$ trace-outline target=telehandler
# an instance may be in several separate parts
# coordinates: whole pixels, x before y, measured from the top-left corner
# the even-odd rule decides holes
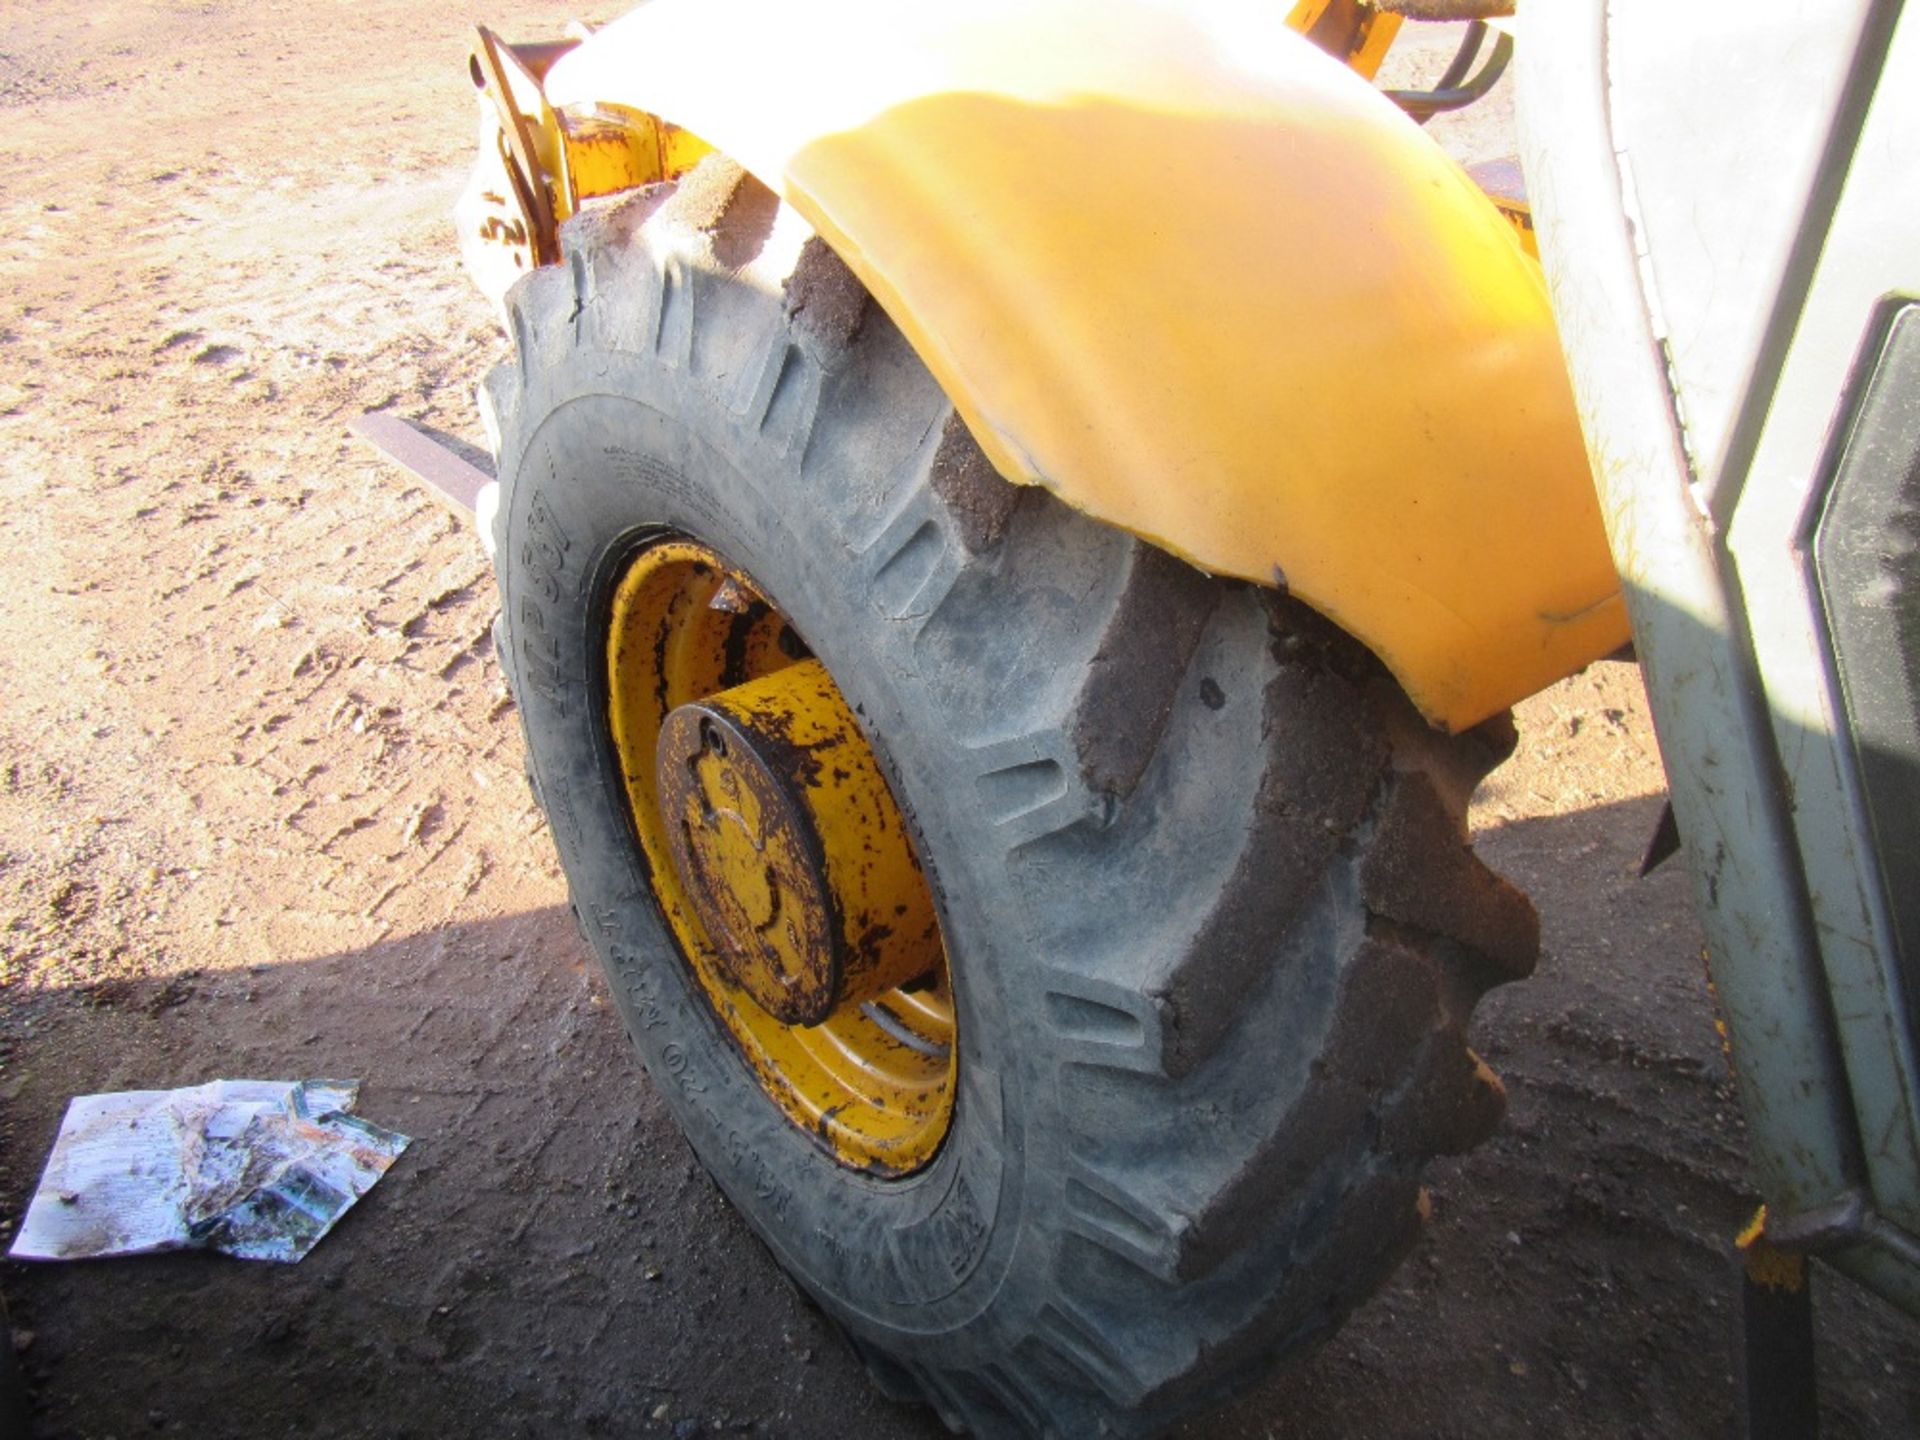
[[[463,247],[510,340],[479,396],[499,469],[479,504],[503,599],[497,637],[575,909],[648,1070],[713,1178],[892,1396],[926,1401],[952,1428],[982,1435],[1152,1435],[1330,1333],[1409,1250],[1423,1215],[1422,1164],[1487,1136],[1504,1099],[1466,1037],[1477,998],[1535,965],[1537,916],[1467,845],[1466,798],[1515,743],[1508,706],[1630,643],[1645,671],[1766,1203],[1753,1274],[1794,1291],[1808,1253],[1919,1309],[1920,678],[1920,25],[1896,0],[1685,8],[1630,1],[1344,0],[655,0],[599,31],[523,45],[478,32],[481,156],[458,216]],[[1420,127],[1483,94],[1514,58],[1524,163],[1469,176]],[[1369,82],[1406,17],[1472,20],[1457,60],[1429,91],[1386,94]]]

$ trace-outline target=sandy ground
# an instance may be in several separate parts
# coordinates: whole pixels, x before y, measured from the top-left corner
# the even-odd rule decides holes
[[[306,1263],[287,1269],[192,1255],[59,1267],[0,1264],[0,1279],[45,1436],[728,1434],[932,1437],[930,1417],[880,1401],[699,1172],[637,1068],[570,921],[548,838],[524,791],[516,726],[486,637],[496,602],[479,546],[464,527],[344,434],[349,415],[381,406],[475,447],[471,386],[501,348],[487,311],[459,273],[446,217],[471,143],[461,4],[39,2],[6,7],[0,49],[0,1227],[16,1222],[70,1094],[235,1076],[364,1076],[364,1112],[419,1138],[413,1150]],[[1484,790],[1474,816],[1487,854],[1538,897],[1547,938],[1540,978],[1489,1003],[1477,1038],[1512,1090],[1511,1121],[1481,1153],[1436,1168],[1431,1235],[1392,1286],[1330,1345],[1191,1436],[1723,1436],[1734,1412],[1727,1238],[1750,1210],[1737,1105],[1717,1050],[1682,867],[1634,880],[1663,784],[1635,672],[1604,664],[1523,707],[1523,753]],[[1920,1431],[1920,1328],[1828,1276],[1819,1291],[1826,1424],[1835,1437]],[[554,33],[563,9],[499,2],[483,17],[510,34]],[[1496,147],[1498,113],[1453,138],[1474,159]]]

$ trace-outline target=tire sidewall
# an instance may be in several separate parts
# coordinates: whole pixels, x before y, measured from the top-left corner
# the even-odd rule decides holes
[[[882,1338],[897,1332],[955,1337],[990,1306],[1018,1249],[1034,1075],[1021,1073],[1020,1017],[1035,1009],[1003,955],[1021,950],[1021,900],[991,839],[963,765],[964,745],[942,727],[939,707],[915,685],[912,639],[849,582],[854,538],[839,531],[817,497],[799,493],[798,465],[764,445],[729,410],[651,358],[599,354],[553,371],[524,398],[519,436],[508,437],[500,578],[517,693],[536,779],[581,921],[644,1063],[702,1162],[770,1249],[844,1322]],[[766,1093],[702,995],[651,897],[646,861],[634,835],[606,721],[606,637],[612,589],[637,547],[666,532],[698,539],[750,573],[834,676],[887,771],[933,888],[952,965],[960,1066],[953,1126],[936,1160],[911,1176],[886,1181],[845,1168],[790,1122]]]

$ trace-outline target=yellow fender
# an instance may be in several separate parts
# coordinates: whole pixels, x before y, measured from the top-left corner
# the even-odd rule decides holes
[[[732,156],[802,212],[876,296],[945,388],[997,469],[1218,573],[1286,587],[1373,649],[1433,723],[1463,729],[1619,646],[1629,634],[1541,273],[1493,206],[1431,140],[1363,80],[1289,29],[1272,0],[655,0],[598,33],[552,67],[544,88],[557,109],[603,102],[660,116]]]

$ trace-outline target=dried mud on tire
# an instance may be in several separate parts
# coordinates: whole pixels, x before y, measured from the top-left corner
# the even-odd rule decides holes
[[[579,912],[642,1055],[705,1164],[777,1255],[887,1374],[971,1434],[1157,1434],[1328,1334],[1414,1242],[1421,1164],[1484,1139],[1503,1108],[1499,1083],[1465,1044],[1471,1008],[1485,988],[1529,973],[1539,937],[1532,907],[1471,855],[1457,808],[1490,758],[1486,745],[1432,735],[1372,658],[1301,606],[1243,584],[1212,581],[1136,539],[994,480],[950,405],[884,313],[848,303],[830,328],[816,323],[824,256],[804,223],[731,162],[712,156],[682,181],[597,207],[563,231],[570,265],[527,277],[507,297],[515,356],[485,383],[503,445],[497,548],[506,646],[537,781]],[[684,534],[742,568],[833,675],[891,778],[943,912],[960,1047],[957,1125],[927,1171],[882,1186],[842,1168],[763,1099],[753,1072],[713,1028],[654,907],[604,717],[609,596],[631,554]]]
[[[380,405],[480,450],[471,389],[506,352],[495,322],[458,270],[447,218],[473,143],[465,29],[478,17],[509,36],[554,34],[570,11],[525,3],[157,6],[46,0],[8,9],[0,90],[0,986],[0,1225],[18,1219],[69,1095],[234,1075],[360,1074],[367,1114],[417,1136],[415,1147],[306,1262],[288,1269],[189,1256],[67,1267],[0,1264],[0,1280],[42,1437],[757,1435],[813,1440],[934,1440],[938,1419],[881,1397],[824,1322],[802,1304],[678,1139],[658,1089],[642,1077],[567,908],[549,835],[526,792],[516,718],[492,655],[493,583],[473,535],[344,434],[346,416]],[[1521,749],[1474,799],[1478,850],[1536,899],[1544,932],[1538,973],[1481,1004],[1472,1039],[1508,1086],[1508,1119],[1478,1151],[1427,1168],[1435,1222],[1393,1280],[1318,1354],[1182,1433],[1189,1440],[1725,1436],[1732,1416],[1725,1239],[1749,1212],[1738,1110],[1716,1046],[1681,867],[1632,879],[1659,807],[1660,775],[1635,674],[1604,664],[1520,708]],[[1823,1275],[1818,1288],[1825,1433],[1888,1438],[1920,1432],[1915,1326]],[[1472,133],[1472,159],[1507,152],[1498,135]]]

